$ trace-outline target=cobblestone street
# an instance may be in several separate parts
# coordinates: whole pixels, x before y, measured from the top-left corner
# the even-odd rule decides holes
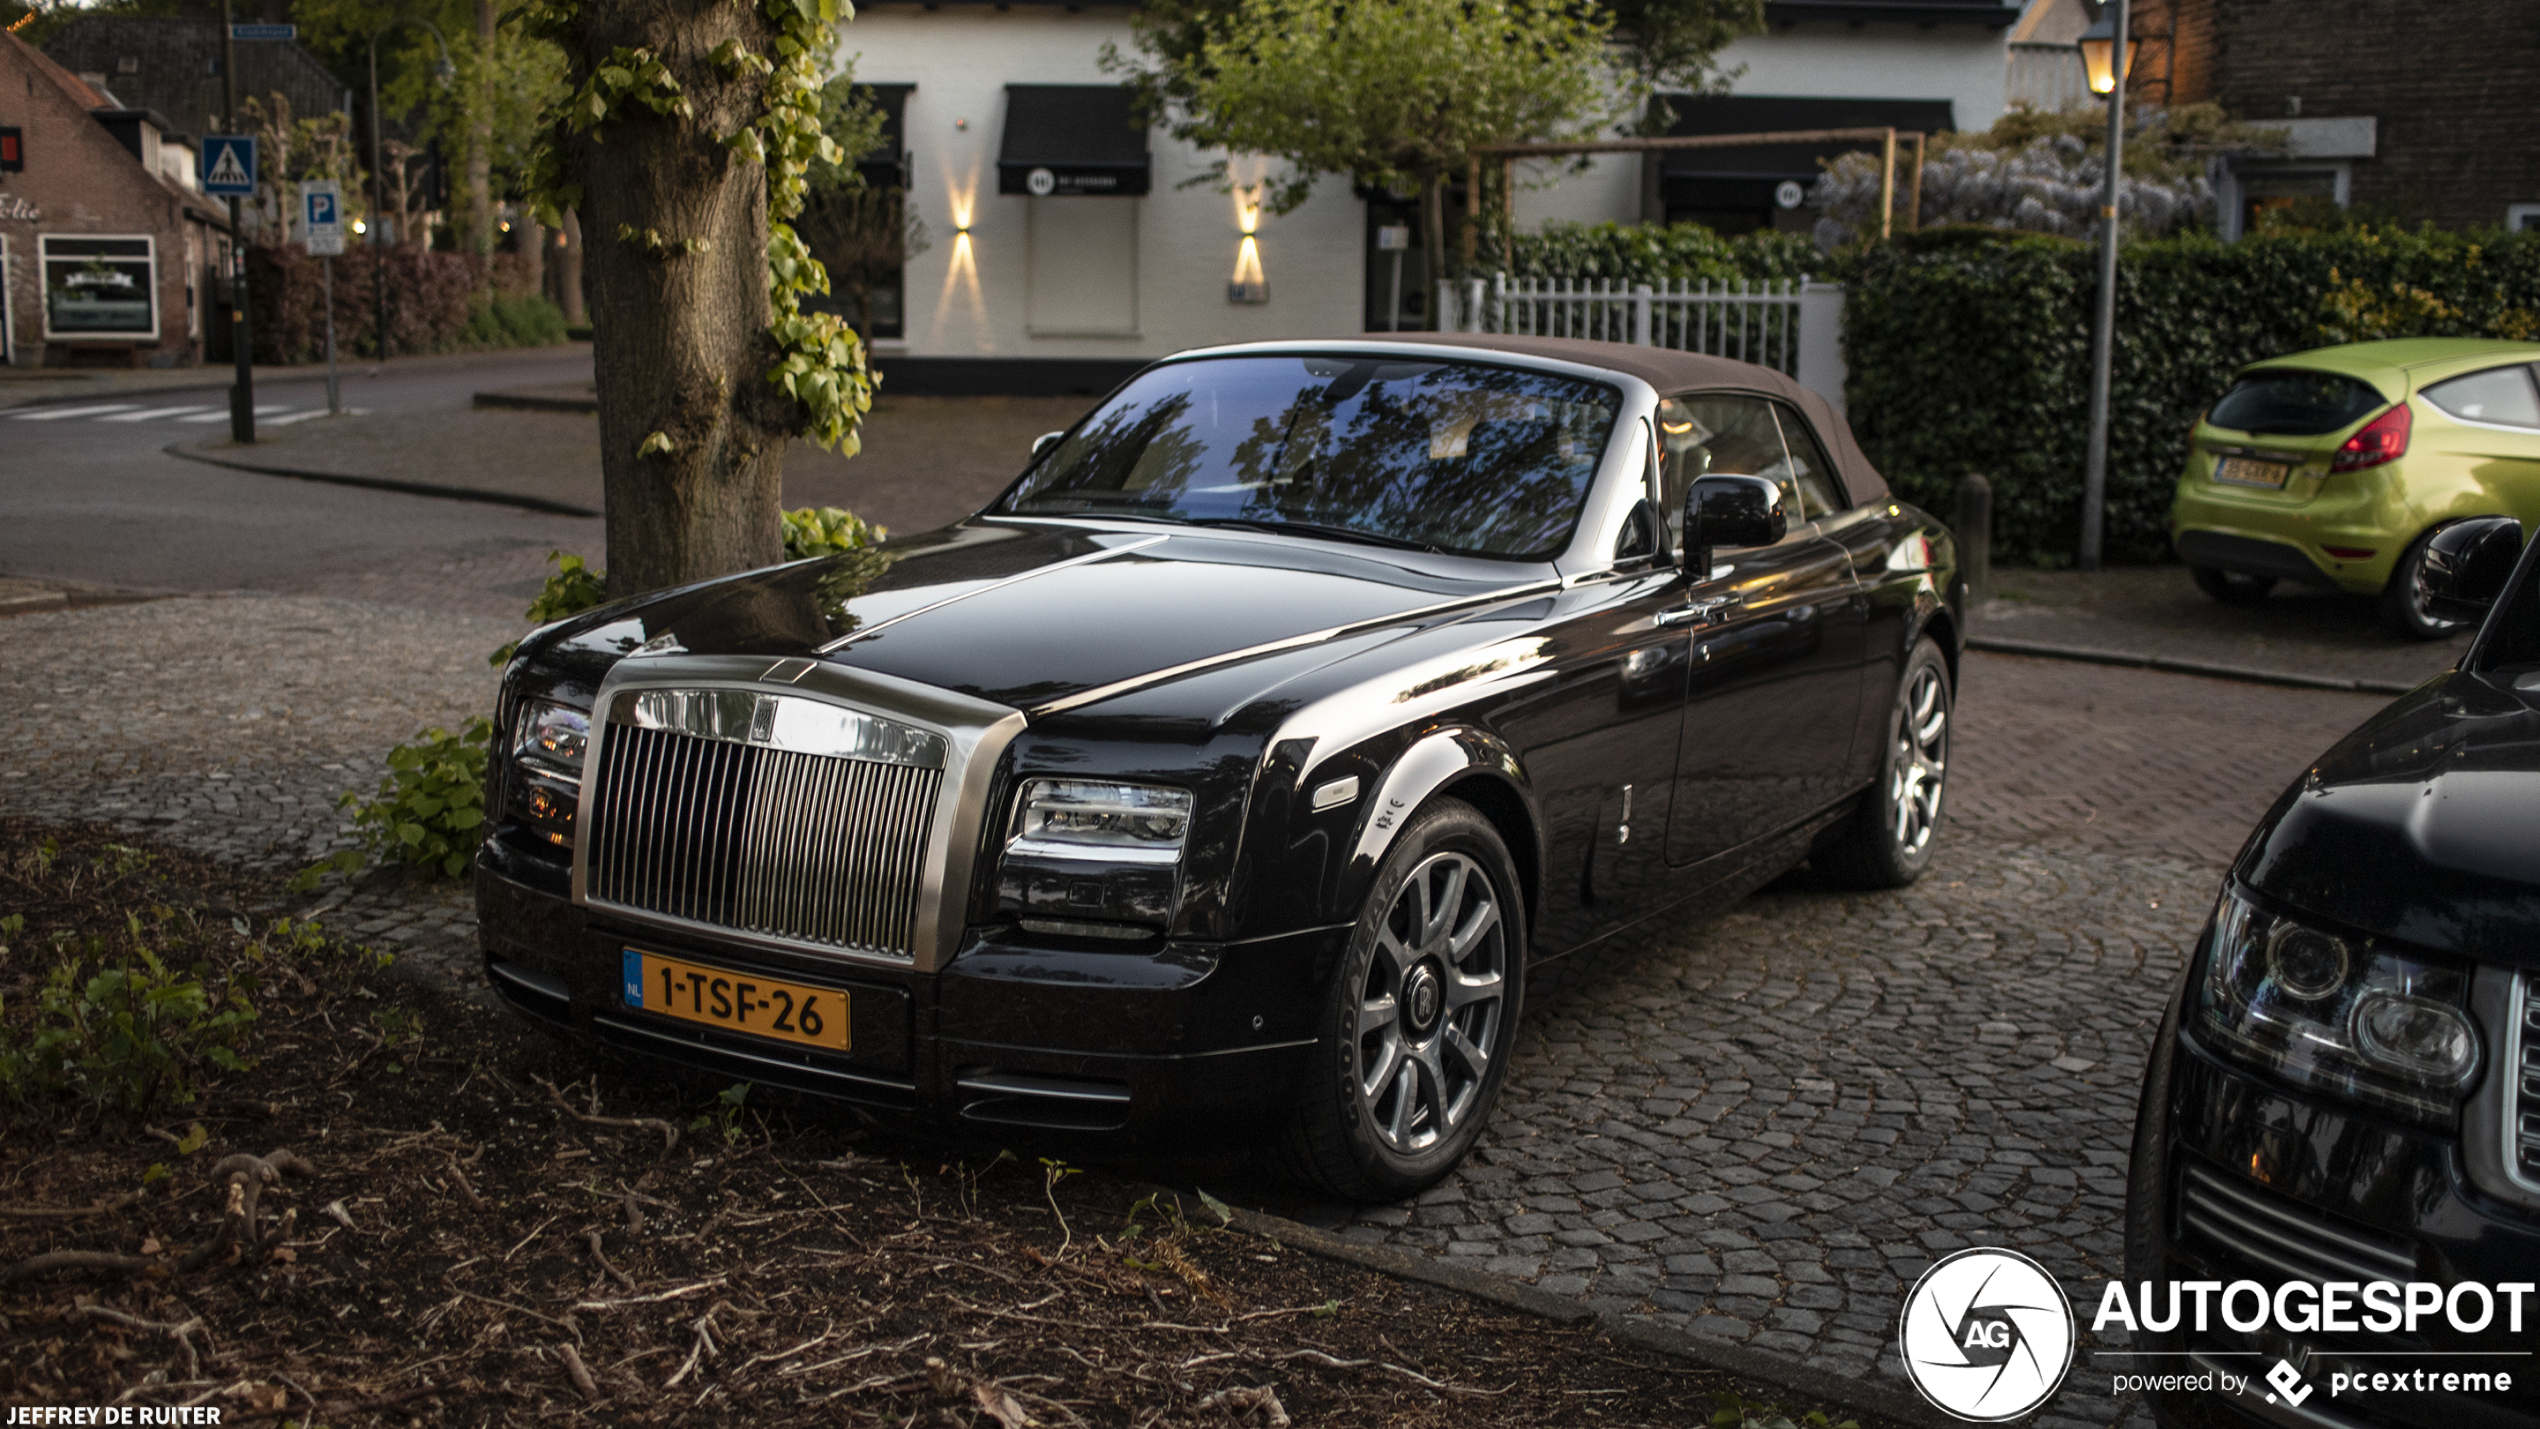
[[[2028,1250],[2074,1290],[2117,1272],[2126,1149],[2144,1047],[2228,859],[2251,822],[2305,763],[2385,701],[2144,671],[1969,654],[1955,745],[1951,820],[1931,874],[1901,894],[1842,894],[1791,877],[1717,920],[1624,939],[1535,1006],[1492,1133],[1464,1172],[1411,1207],[1280,1207],[1351,1236],[1439,1255],[1617,1310],[1900,1387],[1891,1343],[1903,1291],[1939,1252],[1978,1242]],[[454,724],[491,703],[486,656],[517,624],[312,599],[229,597],[39,613],[0,621],[0,700],[22,737],[0,760],[0,800],[12,813],[107,819],[240,862],[292,868],[341,838],[337,794],[375,783],[386,748],[424,724]],[[466,989],[475,982],[468,906],[458,893],[388,887],[359,894],[332,916],[338,926],[401,954],[401,968]],[[2086,1349],[2044,1424],[2108,1424],[2127,1418]]]

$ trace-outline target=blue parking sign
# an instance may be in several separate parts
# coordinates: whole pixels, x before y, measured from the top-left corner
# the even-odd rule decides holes
[[[201,188],[205,194],[220,196],[253,196],[257,186],[256,137],[247,135],[208,135],[203,138],[200,157]]]
[[[314,228],[335,226],[339,224],[338,209],[338,195],[334,192],[312,189],[304,192],[307,208],[304,220],[307,226]]]

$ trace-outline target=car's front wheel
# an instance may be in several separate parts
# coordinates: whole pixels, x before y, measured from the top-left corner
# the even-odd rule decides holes
[[[1305,1097],[1287,1149],[1291,1172],[1312,1186],[1350,1201],[1394,1200],[1416,1193],[1446,1176],[1477,1142],[1507,1072],[1522,998],[1525,928],[1514,865],[1496,831],[1474,808],[1443,799],[1420,812],[1402,832],[1379,869],[1333,983]]]
[[[2456,634],[2463,624],[2432,614],[2425,576],[2425,559],[2435,532],[2429,530],[2410,546],[2394,567],[2381,597],[2381,616],[2384,626],[2405,639],[2434,640]]]

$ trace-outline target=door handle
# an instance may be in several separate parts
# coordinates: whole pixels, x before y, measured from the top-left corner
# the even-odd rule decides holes
[[[1743,605],[1743,598],[1737,594],[1690,602],[1685,606],[1660,612],[1653,617],[1653,624],[1661,628],[1690,624],[1706,626],[1722,624]]]

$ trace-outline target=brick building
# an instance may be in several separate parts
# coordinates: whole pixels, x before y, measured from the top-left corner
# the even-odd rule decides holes
[[[192,151],[169,136],[170,122],[153,111],[128,109],[12,34],[0,33],[0,140],[15,138],[15,153],[0,155],[0,357],[15,364],[185,365],[200,360],[212,275],[227,256],[226,214],[192,187]]]
[[[2293,153],[2281,160],[2234,162],[2220,187],[2220,228],[2234,238],[2265,207],[2315,195],[2393,215],[2458,227],[2493,224],[2540,229],[2540,5],[2523,0],[2134,0],[2134,25],[2145,41],[2129,91],[2155,102],[2217,101],[2236,117],[2290,129]]]

